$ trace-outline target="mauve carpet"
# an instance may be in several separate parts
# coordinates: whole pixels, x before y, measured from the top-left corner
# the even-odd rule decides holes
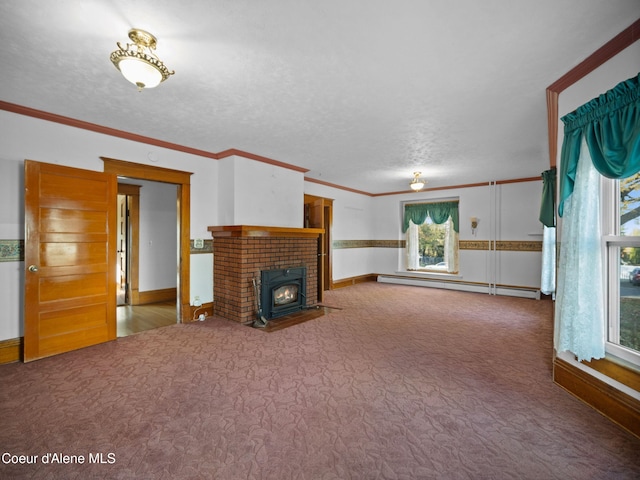
[[[112,342],[26,364],[0,365],[0,429],[0,478],[129,479],[576,479],[640,479],[640,441],[558,387],[551,379],[552,335],[551,302],[385,284],[368,283],[328,292],[324,304],[341,310],[271,334],[219,318],[144,332]],[[32,464],[14,464],[20,454],[36,462]],[[50,463],[64,454],[77,463]]]

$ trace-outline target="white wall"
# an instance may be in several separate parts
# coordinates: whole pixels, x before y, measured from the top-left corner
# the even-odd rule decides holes
[[[141,185],[140,194],[139,264],[139,291],[142,292],[176,287],[178,274],[178,234],[177,211],[177,185],[146,181],[138,181],[134,183]]]
[[[24,238],[24,173],[23,162],[15,159],[6,159],[0,151],[0,239],[12,240]],[[0,340],[20,336],[21,330],[18,324],[14,319],[20,318],[23,301],[24,266],[22,262],[0,262],[0,308]]]
[[[208,303],[214,301],[213,292],[213,254],[208,253],[206,254],[197,254],[191,255],[190,282],[190,304],[194,305],[195,297],[198,297],[201,303]]]
[[[219,160],[220,170],[218,185],[220,193],[218,207],[220,225],[252,225],[303,228],[303,210],[304,180],[303,173],[289,169],[236,156]]]
[[[542,179],[541,181],[506,184],[498,186],[498,198],[497,209],[498,227],[496,239],[507,241],[542,241],[543,228],[539,218],[542,190]],[[496,283],[510,285],[540,288],[542,259],[541,252],[498,251]]]

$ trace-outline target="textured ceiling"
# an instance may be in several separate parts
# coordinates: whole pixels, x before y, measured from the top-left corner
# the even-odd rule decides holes
[[[413,171],[420,170],[433,187],[537,176],[548,167],[545,88],[640,17],[640,0],[323,0],[152,0],[1,0],[0,5],[0,100],[211,152],[237,149],[308,169],[307,177],[371,193],[405,191]],[[138,93],[109,62],[109,55],[132,27],[146,29],[158,37],[158,55],[176,74],[156,88]]]

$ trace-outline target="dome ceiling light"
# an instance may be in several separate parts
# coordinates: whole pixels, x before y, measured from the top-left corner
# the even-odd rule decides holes
[[[111,53],[110,58],[112,62],[120,71],[127,80],[137,86],[139,91],[145,88],[154,88],[176,72],[170,71],[156,55],[154,51],[157,45],[157,40],[155,36],[143,30],[134,28],[130,30],[128,34],[129,38],[133,43],[127,43],[125,48],[120,42],[117,42],[119,49]]]
[[[418,191],[422,190],[427,182],[423,180],[420,178],[421,172],[414,172],[414,177],[410,183],[410,186],[412,190],[417,192]]]

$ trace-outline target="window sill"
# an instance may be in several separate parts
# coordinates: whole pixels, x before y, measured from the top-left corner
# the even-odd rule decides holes
[[[395,275],[406,277],[422,278],[435,279],[441,279],[460,280],[464,277],[457,273],[448,273],[444,272],[428,271],[412,270],[410,271],[396,271]]]
[[[636,366],[614,356],[607,354],[604,359],[594,359],[590,361],[583,361],[582,363],[592,369],[597,371],[606,376],[631,388],[637,392],[640,392],[640,372]]]
[[[608,358],[603,358],[598,360],[594,359],[590,361],[584,360],[579,362],[573,354],[569,352],[556,353],[556,358],[570,365],[588,378],[593,378],[605,384],[610,388],[617,390],[633,398],[640,402],[640,390],[637,390],[637,376],[631,371],[614,363]]]

